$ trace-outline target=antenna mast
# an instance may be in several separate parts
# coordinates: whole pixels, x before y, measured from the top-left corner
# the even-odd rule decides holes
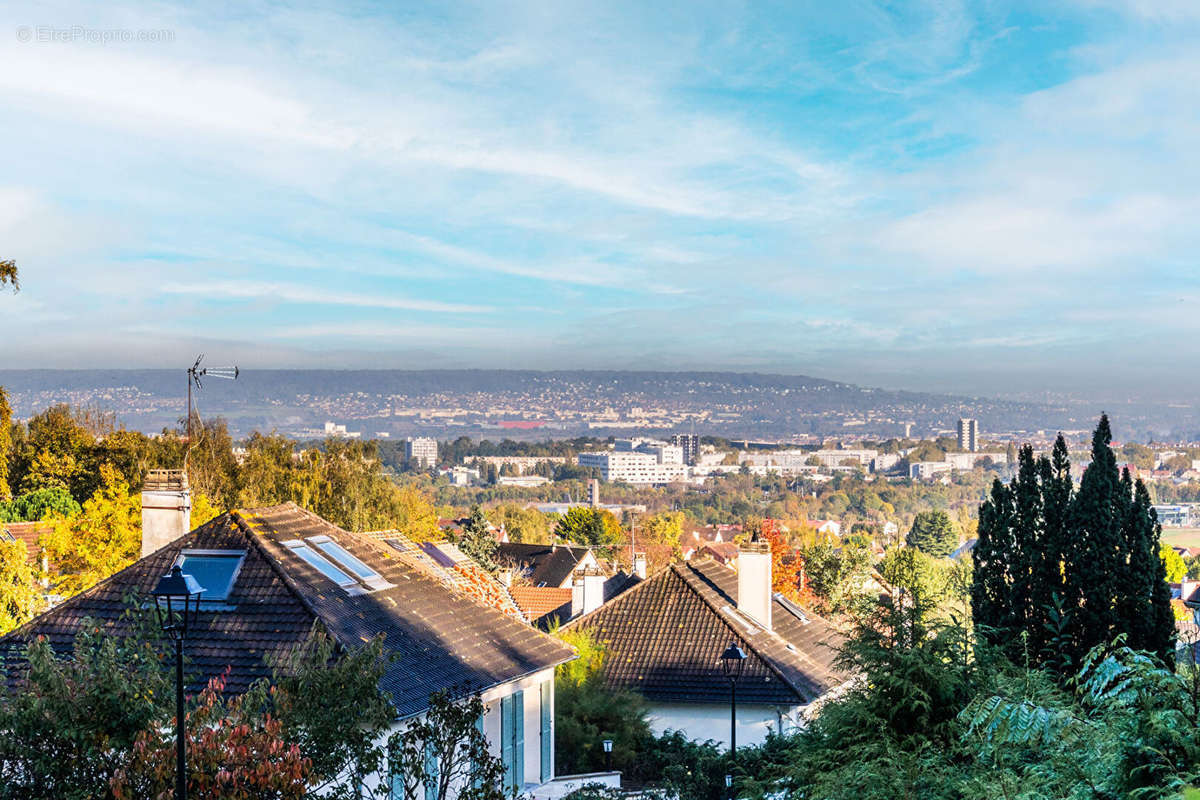
[[[202,388],[201,377],[211,377],[232,380],[236,380],[239,374],[238,366],[226,367],[200,367],[204,355],[200,354],[192,366],[187,369],[187,419],[186,424],[187,440],[190,446],[192,442],[192,423],[194,412],[192,390],[194,384],[197,390]]]

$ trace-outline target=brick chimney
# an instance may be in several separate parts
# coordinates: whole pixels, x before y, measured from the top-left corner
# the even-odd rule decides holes
[[[772,606],[772,573],[770,544],[766,541],[755,540],[739,545],[737,569],[738,586],[737,601],[737,609],[770,630],[772,626],[771,610]]]
[[[181,470],[150,470],[141,493],[142,513],[142,530],[141,557],[145,557],[187,534],[190,530],[191,495],[185,472]]]

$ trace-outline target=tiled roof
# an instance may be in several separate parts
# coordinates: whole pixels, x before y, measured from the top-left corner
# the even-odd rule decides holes
[[[532,585],[541,586],[560,587],[568,580],[578,564],[589,553],[589,548],[564,545],[544,545],[524,543],[501,543],[498,548],[493,559],[502,564],[511,564],[522,570]]]
[[[9,523],[0,523],[0,538],[4,538],[2,533],[6,533],[14,539],[21,541],[25,544],[27,552],[27,560],[32,563],[37,560],[41,552],[41,548],[38,543],[38,539],[42,534],[53,530],[53,524],[45,522],[11,522]]]
[[[722,674],[718,656],[735,640],[749,656],[737,688],[740,701],[791,706],[808,703],[844,681],[833,666],[842,637],[828,622],[776,596],[772,613],[773,630],[769,632],[736,610],[737,573],[709,559],[683,564],[675,564],[596,610],[565,625],[567,630],[588,630],[606,645],[605,678],[610,687],[636,690],[652,701],[710,703],[729,701],[729,684]]]
[[[480,690],[565,662],[574,654],[565,645],[506,615],[475,602],[399,557],[394,550],[368,537],[349,533],[291,503],[285,505],[226,513],[80,595],[63,603],[0,641],[0,655],[19,662],[22,645],[30,636],[47,635],[56,647],[68,649],[85,616],[100,620],[116,634],[129,628],[120,618],[125,607],[121,598],[129,590],[147,592],[172,565],[181,549],[244,549],[248,553],[224,610],[202,611],[194,635],[189,634],[186,651],[194,663],[196,686],[230,667],[228,691],[242,692],[253,680],[270,675],[263,656],[282,654],[303,641],[317,622],[341,644],[351,648],[383,633],[386,648],[399,655],[380,682],[402,717],[424,710],[430,693],[442,688],[465,687]],[[373,591],[350,594],[326,578],[282,543],[320,535],[328,536],[378,573],[389,586]]]
[[[557,611],[562,606],[571,604],[573,592],[571,588],[528,586],[512,586],[509,590],[516,603],[531,621],[536,621],[547,614]]]

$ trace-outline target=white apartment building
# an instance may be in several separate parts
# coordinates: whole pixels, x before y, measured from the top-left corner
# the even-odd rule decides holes
[[[917,462],[909,464],[909,474],[910,478],[920,480],[927,480],[939,475],[950,473],[954,468],[951,462],[945,461],[940,462]]]
[[[687,479],[688,469],[684,462],[682,447],[657,440],[643,439],[617,440],[612,451],[581,452],[576,460],[579,465],[599,470],[601,479],[607,482],[622,482],[647,485],[660,484]]]
[[[405,443],[405,458],[420,468],[427,468],[436,465],[438,456],[436,439],[428,437],[408,437]]]

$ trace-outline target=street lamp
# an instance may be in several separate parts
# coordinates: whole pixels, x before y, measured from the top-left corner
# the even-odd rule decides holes
[[[742,674],[747,655],[738,645],[736,641],[729,645],[720,657],[723,673],[730,683],[731,699],[731,745],[730,750],[731,754],[736,754],[736,684]]]
[[[611,772],[612,770],[612,759],[613,739],[604,739],[602,743],[605,755],[606,767],[606,771]]]
[[[164,633],[175,643],[176,663],[176,725],[177,755],[175,800],[186,800],[185,728],[183,684],[183,643],[190,625],[194,623],[198,612],[200,595],[205,591],[191,575],[183,573],[181,567],[176,564],[169,574],[162,576],[150,594],[155,598],[158,621]]]
[[[726,793],[726,797],[730,800],[732,800],[733,793],[732,792],[732,775],[726,774],[724,777],[725,781]]]

